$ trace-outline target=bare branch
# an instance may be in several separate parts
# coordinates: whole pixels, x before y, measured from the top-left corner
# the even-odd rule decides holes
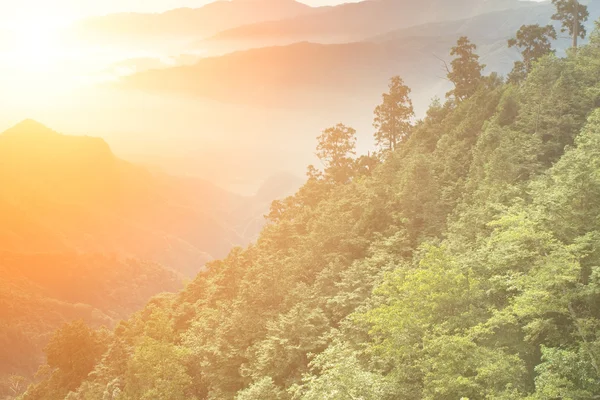
[[[439,57],[434,53],[433,52],[433,56],[441,62],[442,62],[443,65],[445,69],[448,74],[451,72],[448,65],[446,61],[440,57]]]

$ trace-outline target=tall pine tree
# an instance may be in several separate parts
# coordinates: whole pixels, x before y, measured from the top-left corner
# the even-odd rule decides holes
[[[452,48],[450,55],[456,57],[451,63],[451,67],[448,71],[448,79],[454,84],[455,88],[447,93],[447,97],[454,97],[456,101],[460,102],[468,98],[475,93],[482,78],[482,72],[486,65],[479,64],[479,57],[475,52],[478,47],[465,36],[458,38],[457,45]]]
[[[568,32],[572,38],[572,46],[575,50],[578,46],[578,38],[584,39],[586,35],[586,31],[583,23],[588,20],[589,14],[587,6],[580,4],[578,0],[552,0],[552,2],[556,8],[556,12],[551,19],[561,22],[562,26],[561,32]]]
[[[377,145],[384,150],[392,151],[396,149],[397,145],[409,135],[412,128],[411,119],[414,115],[413,105],[410,96],[411,90],[398,75],[391,78],[389,85],[389,92],[383,94],[383,102],[375,110],[374,126],[377,130],[374,136]]]

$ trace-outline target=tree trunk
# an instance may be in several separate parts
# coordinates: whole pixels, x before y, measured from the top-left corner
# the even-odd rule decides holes
[[[573,43],[572,45],[573,49],[577,49],[578,45],[579,27],[579,4],[578,0],[574,0],[574,12],[573,17],[574,21],[573,30]]]

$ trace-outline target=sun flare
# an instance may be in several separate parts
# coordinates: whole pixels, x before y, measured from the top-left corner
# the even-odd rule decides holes
[[[94,60],[90,59],[84,48],[69,36],[69,28],[72,20],[65,16],[43,15],[36,14],[21,17],[16,16],[0,27],[4,37],[0,44],[0,82],[5,91],[9,93],[11,101],[17,102],[21,101],[26,102],[39,101],[45,104],[57,95],[69,93],[82,85],[87,70]]]
[[[37,18],[28,17],[23,19],[17,18],[11,24],[7,26],[8,34],[8,45],[4,52],[4,65],[9,65],[22,72],[37,73],[47,73],[58,67],[60,63],[65,57],[67,52],[67,48],[61,37],[62,21],[58,18],[41,17]]]

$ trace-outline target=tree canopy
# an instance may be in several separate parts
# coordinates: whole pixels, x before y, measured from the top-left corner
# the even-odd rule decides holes
[[[542,57],[548,54],[553,53],[551,40],[556,40],[557,36],[556,31],[552,25],[543,26],[537,25],[525,25],[520,28],[515,37],[508,40],[508,47],[516,47],[520,49],[523,60],[515,62],[515,66],[509,77],[509,81],[516,82],[522,81],[527,74],[532,70],[534,62],[538,60]]]
[[[486,66],[479,63],[479,57],[476,53],[477,46],[465,36],[459,38],[456,45],[451,50],[450,55],[455,57],[451,62],[447,77],[454,85],[454,89],[447,93],[447,97],[452,98],[459,102],[468,98],[474,94],[480,84],[482,77],[482,72]]]
[[[589,14],[587,6],[582,4],[577,0],[552,0],[552,2],[556,8],[556,12],[552,17],[552,19],[561,23],[561,32],[568,32],[572,39],[572,48],[578,48],[578,38],[584,39],[587,33],[585,28],[584,23],[589,18]]]
[[[374,126],[377,130],[374,136],[376,144],[382,149],[391,151],[395,150],[401,141],[405,140],[410,133],[412,127],[411,120],[414,116],[414,111],[412,102],[410,98],[411,89],[405,85],[401,77],[395,76],[390,79],[389,88],[389,92],[383,94],[383,102],[375,110]]]

